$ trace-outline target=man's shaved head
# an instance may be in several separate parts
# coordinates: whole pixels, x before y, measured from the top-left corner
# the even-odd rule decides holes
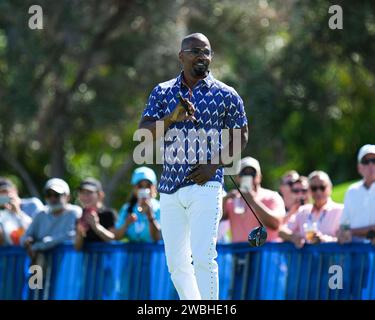
[[[200,33],[194,33],[184,37],[181,43],[181,50],[183,50],[189,48],[190,43],[197,40],[203,42],[209,46],[209,48],[211,48],[210,43],[208,39],[204,34]]]

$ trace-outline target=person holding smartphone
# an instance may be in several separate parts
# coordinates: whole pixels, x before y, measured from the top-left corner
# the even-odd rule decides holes
[[[268,233],[267,241],[279,241],[278,230],[285,215],[285,206],[282,198],[277,192],[261,187],[262,176],[259,161],[251,157],[246,157],[241,160],[240,165],[240,172],[236,179],[244,196],[256,213],[259,218],[267,229]],[[232,242],[247,242],[249,231],[260,225],[237,190],[233,190],[224,197],[223,212],[223,219],[229,219],[231,226]]]
[[[21,199],[19,198],[16,186],[8,179],[0,177],[0,245],[19,245],[21,238],[31,223],[31,218],[21,210]]]
[[[152,242],[161,240],[160,221],[160,207],[159,202],[156,198],[157,194],[156,187],[157,181],[155,172],[151,169],[146,167],[140,167],[135,170],[132,176],[131,183],[133,186],[133,191],[130,200],[122,206],[119,212],[119,217],[115,227],[115,238],[118,240],[127,240],[131,242]]]

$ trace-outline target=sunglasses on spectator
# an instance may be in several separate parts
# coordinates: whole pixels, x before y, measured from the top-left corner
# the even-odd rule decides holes
[[[185,49],[181,51],[184,52],[189,52],[195,56],[198,56],[202,54],[207,57],[212,57],[214,53],[212,50],[206,49],[197,48],[194,48],[190,49]]]
[[[245,176],[252,176],[254,179],[256,175],[256,171],[255,169],[251,167],[246,167],[248,168],[244,168],[239,174],[240,177]]]
[[[52,197],[56,198],[60,198],[61,196],[61,194],[51,191],[47,191],[45,194],[45,198],[52,198]]]
[[[311,186],[310,188],[312,192],[317,192],[319,190],[323,192],[326,190],[327,186],[319,185],[321,186]]]
[[[292,193],[302,193],[300,192],[304,193],[307,193],[308,191],[308,189],[300,189],[295,188],[291,189]]]
[[[291,187],[292,187],[294,183],[298,181],[298,179],[289,178],[285,178],[287,179],[282,180],[281,184],[283,185],[287,185]]]
[[[361,160],[361,164],[365,165],[369,165],[370,163],[375,164],[375,158],[371,158],[369,159],[363,159]]]

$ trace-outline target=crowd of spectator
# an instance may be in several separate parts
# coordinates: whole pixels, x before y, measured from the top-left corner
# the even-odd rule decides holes
[[[86,243],[120,241],[129,242],[154,242],[162,240],[160,224],[160,209],[157,197],[157,179],[154,171],[146,167],[139,167],[133,172],[131,183],[133,187],[129,200],[122,205],[118,214],[115,210],[104,205],[105,194],[101,182],[93,178],[88,178],[81,181],[77,191],[77,204],[72,204],[69,185],[63,179],[53,178],[48,180],[43,188],[44,204],[37,198],[20,199],[16,185],[9,179],[0,177],[0,245],[19,245],[25,248],[31,259],[35,259],[36,253],[46,250],[66,241],[72,241],[76,250],[83,250]],[[332,182],[328,174],[317,170],[304,177],[294,170],[286,172],[281,178],[278,192],[267,189],[262,186],[262,173],[260,163],[252,157],[246,157],[241,160],[239,173],[236,179],[242,193],[268,231],[268,242],[290,241],[298,248],[303,247],[305,243],[314,244],[329,242],[345,243],[355,241],[370,242],[375,245],[375,145],[364,145],[358,152],[358,171],[363,179],[349,187],[343,204],[336,203],[331,198]],[[219,228],[218,243],[246,242],[250,231],[259,224],[237,189],[227,190],[223,198],[223,215]]]
[[[360,148],[357,158],[357,169],[362,179],[349,187],[345,195],[344,204],[335,203],[331,198],[332,188],[332,181],[327,173],[317,170],[310,173],[308,177],[302,176],[295,170],[286,172],[281,179],[278,193],[261,187],[262,178],[260,164],[256,159],[248,157],[241,160],[240,172],[236,179],[241,188],[241,192],[245,196],[257,215],[266,227],[268,232],[267,241],[272,242],[288,241],[294,243],[297,248],[303,247],[305,243],[314,244],[326,242],[338,242],[342,244],[349,242],[370,242],[375,245],[375,145],[367,144]],[[219,242],[225,243],[232,242],[246,242],[249,230],[258,225],[256,220],[237,190],[227,192],[224,198],[223,209],[223,219],[219,228]]]

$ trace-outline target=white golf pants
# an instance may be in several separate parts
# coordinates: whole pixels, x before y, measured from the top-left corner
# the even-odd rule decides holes
[[[218,266],[215,260],[217,256],[216,245],[218,227],[222,214],[222,185],[218,182],[207,182],[203,187],[196,184],[180,188],[173,194],[161,193],[160,199],[161,221],[161,229],[164,242],[168,268],[172,280],[181,300],[218,300]]]

